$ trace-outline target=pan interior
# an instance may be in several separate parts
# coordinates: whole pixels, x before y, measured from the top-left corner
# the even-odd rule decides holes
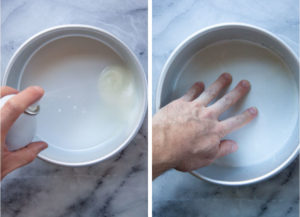
[[[238,151],[223,158],[218,160],[210,166],[197,170],[202,176],[217,180],[230,181],[241,181],[258,177],[264,175],[280,165],[285,160],[288,158],[298,145],[297,129],[298,111],[298,96],[297,79],[291,71],[279,56],[268,49],[254,43],[240,40],[225,40],[206,47],[195,53],[188,55],[188,51],[185,51],[185,59],[181,55],[181,60],[175,59],[175,60],[183,63],[176,73],[172,67],[172,78],[168,77],[169,88],[164,88],[163,93],[165,101],[161,101],[163,105],[183,95],[194,82],[199,81],[204,81],[206,87],[214,81],[221,73],[226,72],[232,73],[233,81],[230,87],[219,96],[218,99],[235,86],[240,80],[245,79],[249,80],[251,84],[251,90],[247,96],[226,112],[220,116],[220,121],[242,112],[249,107],[254,106],[258,107],[258,117],[249,124],[239,130],[228,135],[225,139],[233,139],[238,143],[239,147]]]
[[[43,140],[49,144],[49,148],[40,154],[45,158],[60,162],[77,163],[94,160],[106,156],[115,150],[125,141],[136,126],[142,112],[143,93],[140,82],[141,77],[132,65],[132,61],[120,56],[113,48],[98,40],[81,36],[67,36],[52,41],[39,47],[28,60],[23,69],[18,85],[19,90],[31,85],[39,85],[45,89],[45,94],[39,103],[42,111],[37,115],[37,131],[35,140]],[[103,73],[108,70],[117,70],[113,76],[103,77]],[[107,80],[103,84],[103,78]],[[115,91],[112,95],[111,90]]]

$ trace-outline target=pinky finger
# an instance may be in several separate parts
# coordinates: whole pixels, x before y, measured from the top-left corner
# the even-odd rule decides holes
[[[252,107],[248,109],[241,114],[237,115],[220,122],[222,131],[224,133],[223,137],[232,132],[242,127],[247,124],[251,121],[257,116],[258,112],[256,108],[254,107]]]
[[[12,94],[17,94],[18,92],[19,91],[11,87],[7,86],[3,86],[2,88],[1,86],[0,93],[0,97],[1,97]]]

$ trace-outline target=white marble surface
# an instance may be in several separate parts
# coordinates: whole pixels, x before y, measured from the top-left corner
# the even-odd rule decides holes
[[[8,175],[2,183],[1,190],[2,194],[1,203],[2,207],[1,212],[3,217],[93,217],[106,216],[137,217],[146,216],[147,210],[147,119],[135,138],[126,149],[117,156],[105,162],[88,167],[74,168],[69,168],[50,164],[37,159],[31,164]],[[62,24],[84,24],[91,25],[108,30],[122,40],[133,50],[140,60],[146,72],[147,70],[147,0],[141,0],[137,1],[133,0],[120,1],[116,0],[42,0],[2,0],[1,17],[1,52],[2,56],[1,71],[2,76],[11,56],[24,41],[34,34],[49,27]]]
[[[202,217],[299,217],[299,165],[297,159],[286,169],[281,173],[272,179],[255,185],[243,187],[224,187],[211,184],[201,181],[188,174],[178,172],[174,170],[166,173],[153,182],[153,217],[174,217],[178,216],[193,217],[197,216]],[[177,1],[175,0],[153,0],[153,106],[155,101],[155,95],[158,79],[163,66],[168,57],[176,46],[188,36],[204,27],[215,24],[225,22],[242,22],[262,27],[272,32],[281,38],[298,54],[299,22],[299,8],[297,0],[288,0],[284,1],[278,0],[205,0],[200,1],[194,0]]]

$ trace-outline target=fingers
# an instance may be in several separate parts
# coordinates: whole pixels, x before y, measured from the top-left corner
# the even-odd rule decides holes
[[[15,89],[7,86],[3,86],[2,88],[1,86],[0,93],[0,97],[1,97],[12,94],[16,94],[19,92]]]
[[[219,146],[219,150],[217,154],[217,158],[220,158],[225,156],[236,151],[237,151],[238,147],[238,146],[235,141],[231,140],[222,140]]]
[[[19,93],[8,100],[4,105],[1,110],[1,131],[5,133],[10,129],[12,125],[16,120],[25,110],[27,108],[42,97],[45,91],[41,88],[36,86],[34,87],[29,87]]]
[[[11,153],[13,161],[11,163],[10,161],[11,167],[11,171],[23,166],[33,161],[41,151],[47,148],[49,146],[44,142],[34,142],[29,144],[25,147],[16,151],[12,152]]]
[[[205,106],[216,97],[217,97],[221,90],[228,86],[229,86],[232,81],[232,76],[228,73],[223,73],[216,81],[203,92],[197,100],[199,102]]]
[[[188,91],[183,97],[182,95],[182,99],[185,101],[191,101],[195,99],[203,92],[204,88],[204,83],[202,82],[196,82]]]
[[[235,130],[236,130],[242,127],[251,121],[256,117],[258,112],[256,108],[254,107],[252,107],[248,109],[241,114],[237,115],[220,122],[221,127],[223,135],[221,136],[223,137],[228,134]]]
[[[217,102],[210,106],[209,107],[214,113],[217,117],[227,110],[233,105],[240,99],[248,93],[250,89],[250,83],[247,81],[245,80],[241,80],[235,88],[220,99]]]

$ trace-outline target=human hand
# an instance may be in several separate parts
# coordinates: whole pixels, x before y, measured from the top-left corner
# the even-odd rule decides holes
[[[25,147],[21,149],[14,151],[9,151],[7,148],[5,143],[6,135],[13,124],[17,119],[25,110],[27,108],[42,97],[44,93],[43,89],[39,87],[29,87],[19,93],[15,89],[5,86],[6,87],[1,87],[0,96],[1,97],[12,94],[17,94],[7,101],[1,109],[1,172],[1,180],[10,172],[31,162],[35,159],[38,153],[48,147],[45,142],[34,142],[29,144]]]
[[[224,73],[205,91],[203,82],[195,83],[183,97],[173,101],[158,111],[153,118],[152,130],[153,134],[152,144],[153,179],[169,169],[174,168],[180,171],[189,171],[209,165],[216,159],[236,151],[238,147],[235,141],[229,140],[220,140],[226,135],[250,122],[253,118],[257,116],[257,109],[252,107],[240,114],[222,121],[218,121],[218,117],[232,106],[250,90],[250,84],[247,80],[240,81],[238,85],[231,91],[213,104],[209,106],[208,105],[213,99],[217,97],[221,90],[230,85],[232,78],[229,73]]]

